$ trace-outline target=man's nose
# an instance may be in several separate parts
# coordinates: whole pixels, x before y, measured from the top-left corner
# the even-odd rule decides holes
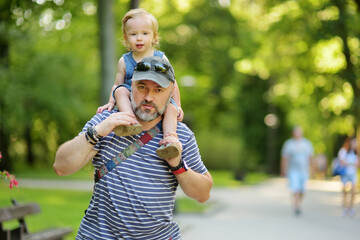
[[[149,102],[152,102],[153,98],[151,91],[147,91],[144,97],[145,100]]]

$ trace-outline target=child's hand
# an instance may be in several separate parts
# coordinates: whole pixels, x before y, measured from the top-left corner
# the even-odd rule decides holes
[[[97,109],[96,113],[101,113],[105,110],[111,111],[114,107],[116,105],[113,103],[108,103],[102,106]]]
[[[182,121],[184,117],[184,113],[181,107],[178,107],[178,112],[177,121],[181,122]]]
[[[160,140],[159,143],[161,145],[165,145],[171,142],[171,141],[168,140],[174,138],[178,139],[178,136],[176,132],[170,132],[166,134],[162,137],[164,138]]]

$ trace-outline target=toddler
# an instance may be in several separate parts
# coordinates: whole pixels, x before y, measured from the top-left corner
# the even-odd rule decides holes
[[[156,18],[144,9],[133,9],[126,13],[122,20],[122,31],[124,40],[124,44],[130,51],[122,56],[119,60],[115,82],[111,91],[108,103],[98,108],[97,113],[101,112],[105,110],[111,111],[116,105],[121,112],[126,112],[134,114],[131,105],[130,97],[131,91],[131,81],[134,68],[144,57],[153,56],[158,56],[168,60],[164,53],[154,49],[159,44],[158,31],[158,24]],[[175,86],[171,102],[164,113],[163,126],[164,139],[160,142],[160,146],[156,152],[162,158],[172,158],[179,155],[179,150],[172,144],[167,144],[165,138],[170,135],[176,136],[177,121],[183,120],[183,112],[181,108],[179,88],[175,80]],[[136,135],[143,131],[141,124],[134,120],[134,123],[130,125],[122,125],[115,128],[114,131],[116,135],[121,136]]]

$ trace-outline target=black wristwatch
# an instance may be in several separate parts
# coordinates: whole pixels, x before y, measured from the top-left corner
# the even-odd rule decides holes
[[[188,167],[186,163],[183,159],[180,159],[180,160],[179,164],[175,167],[171,167],[169,164],[169,168],[173,173],[174,174],[176,175],[179,174],[186,172],[188,169]]]

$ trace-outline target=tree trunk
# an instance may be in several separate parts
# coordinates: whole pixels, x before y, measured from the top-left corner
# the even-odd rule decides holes
[[[100,104],[102,105],[108,102],[110,93],[115,79],[116,73],[115,43],[114,42],[114,26],[112,8],[113,4],[113,0],[98,0],[99,18],[100,44],[101,66],[101,85]]]
[[[338,24],[337,28],[340,36],[343,42],[343,52],[345,56],[347,66],[345,70],[341,74],[342,78],[350,83],[353,89],[354,95],[354,99],[352,105],[351,112],[355,119],[355,131],[357,131],[357,142],[360,143],[360,89],[357,85],[356,80],[357,82],[356,75],[354,70],[354,66],[352,63],[350,58],[351,56],[347,41],[348,37],[348,32],[346,24],[346,2],[340,0],[336,0],[335,3],[339,10],[339,17]],[[359,143],[358,145],[358,150],[360,150]]]
[[[34,158],[32,148],[31,128],[31,126],[29,124],[28,124],[25,129],[25,140],[27,148],[27,162],[29,166],[34,166]]]
[[[130,3],[130,9],[134,9],[139,7],[139,0],[131,0]]]
[[[0,73],[6,76],[9,68],[9,40],[6,33],[8,30],[8,26],[11,22],[11,1],[2,1],[0,4],[0,23],[5,24],[5,28],[0,35]],[[11,161],[9,157],[8,151],[9,145],[10,133],[6,130],[5,121],[6,114],[5,113],[5,106],[3,96],[4,95],[0,94],[0,150],[2,155],[2,159],[0,162],[0,170],[6,169],[10,171],[12,170],[12,166]],[[7,79],[2,79],[2,81],[7,81]],[[4,92],[4,89],[1,89],[1,92]]]

